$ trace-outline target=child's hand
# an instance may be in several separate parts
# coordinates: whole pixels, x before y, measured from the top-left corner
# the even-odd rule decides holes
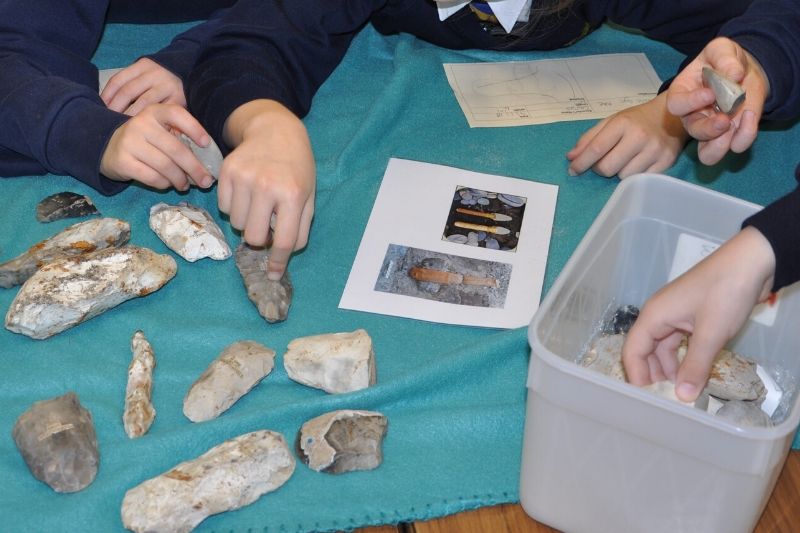
[[[101,93],[101,98],[109,109],[132,116],[136,115],[151,104],[162,103],[176,104],[185,108],[187,105],[181,79],[168,70],[157,63],[147,58],[143,58],[112,76]]]
[[[675,382],[677,396],[684,402],[694,401],[705,386],[715,356],[744,324],[755,305],[769,296],[773,283],[775,267],[775,257],[771,246],[765,237],[753,227],[747,227],[687,272],[657,292],[648,300],[627,336],[622,351],[622,358],[629,382],[639,386],[668,378]],[[676,353],[682,337],[687,333],[691,335],[686,356],[679,368]]]
[[[686,131],[699,141],[698,155],[701,162],[710,165],[719,162],[729,150],[738,153],[746,151],[756,138],[765,100],[769,93],[769,82],[759,63],[738,44],[728,38],[717,38],[710,42],[704,49],[673,81],[667,93],[668,111],[682,119]],[[713,109],[715,98],[713,91],[703,85],[701,69],[705,66],[709,66],[721,74],[742,85],[746,92],[745,102],[732,118]]]
[[[616,175],[622,178],[641,172],[659,172],[671,167],[688,139],[680,120],[668,113],[666,107],[666,95],[662,93],[649,102],[623,110],[601,121],[583,134],[575,145],[566,155],[570,163],[568,170],[570,175],[578,175],[591,168],[598,174],[608,177]]]
[[[196,119],[185,108],[172,104],[155,104],[146,108],[130,119],[114,132],[101,159],[100,172],[108,178],[117,181],[128,181],[133,180],[158,189],[173,187],[179,190],[188,190],[191,181],[203,187],[209,187],[214,183],[202,164],[194,155],[189,148],[182,143],[172,131],[176,129],[184,133],[200,146],[206,146],[211,139]]]
[[[254,100],[237,108],[226,121],[224,134],[227,144],[237,147],[224,159],[218,183],[218,201],[220,210],[229,214],[232,226],[243,231],[243,239],[253,246],[263,246],[268,242],[270,220],[273,213],[277,216],[272,242],[267,273],[270,279],[277,280],[282,276],[292,252],[306,245],[314,210],[315,180],[315,164],[309,138],[302,122],[289,110],[277,102],[266,100]]]

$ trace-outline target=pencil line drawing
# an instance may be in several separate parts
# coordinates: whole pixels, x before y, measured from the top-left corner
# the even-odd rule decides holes
[[[464,63],[444,65],[448,80],[471,127],[489,127],[542,124],[561,121],[604,118],[625,108],[647,102],[656,95],[661,82],[644,54],[608,54],[565,59],[488,63]]]

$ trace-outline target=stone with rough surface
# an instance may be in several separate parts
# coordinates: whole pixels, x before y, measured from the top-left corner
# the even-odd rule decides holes
[[[68,191],[63,192],[51,195],[45,198],[38,203],[36,209],[36,217],[39,222],[45,223],[68,218],[76,218],[99,214],[99,212],[89,197]]]
[[[126,243],[130,237],[130,226],[127,222],[112,218],[97,218],[72,225],[53,236],[34,245],[24,253],[0,265],[0,287],[9,288],[23,283],[41,267],[54,261],[70,257],[79,257],[103,249],[120,246]]]
[[[150,207],[149,226],[167,246],[187,261],[193,262],[207,257],[217,260],[223,260],[229,258],[232,252],[220,228],[207,210],[181,201],[178,205],[169,205],[163,202]]]
[[[146,248],[125,246],[118,248],[104,249],[82,257],[62,259],[44,266],[26,281],[11,304],[6,316],[5,325],[7,329],[37,339],[47,338],[100,314],[132,298],[145,296],[159,289],[175,275],[177,267],[174,259],[168,255],[160,255]]]
[[[602,335],[596,338],[592,343],[584,358],[580,362],[581,367],[582,366],[604,374],[620,381],[626,381],[626,377],[623,365],[621,359],[621,352],[625,337],[623,334],[613,334],[611,335]]]
[[[387,430],[388,420],[383,414],[373,411],[339,410],[324,414],[305,423],[298,434],[296,445],[298,455],[313,470],[335,474],[359,470],[369,470],[378,467],[382,461],[382,442]]]
[[[299,338],[290,342],[284,357],[284,365],[288,375],[293,380],[308,386],[322,389],[330,393],[341,393],[354,391],[366,388],[376,383],[376,363],[371,338],[363,328],[352,332],[324,334]]]
[[[269,323],[286,320],[293,295],[293,289],[287,269],[280,280],[274,281],[268,279],[266,270],[269,253],[266,248],[254,248],[243,242],[237,248],[235,258],[236,263],[242,277],[249,298],[257,307],[259,312]]]
[[[145,434],[150,427],[155,417],[156,413],[151,401],[153,378],[152,374],[156,363],[152,347],[144,335],[142,331],[135,331],[131,341],[131,347],[133,354],[128,370],[128,377],[123,418],[124,428],[129,438],[136,438]]]
[[[125,527],[138,533],[151,532],[165,532],[184,533],[189,532],[208,516],[240,508],[254,502],[264,494],[275,490],[284,484],[294,472],[295,460],[283,436],[279,433],[266,430],[260,430],[236,437],[211,449],[196,459],[182,463],[157,477],[150,479],[127,491],[122,502],[121,512],[122,522]]]
[[[724,400],[744,400],[761,402],[766,396],[766,387],[756,371],[756,363],[730,350],[723,349],[716,356],[713,363],[705,390],[711,395]],[[688,348],[685,341],[678,350],[678,359],[682,361]]]
[[[94,479],[98,470],[99,454],[94,426],[90,412],[82,407],[75,392],[69,392],[59,397],[36,402],[18,418],[13,428],[12,435],[16,445],[33,475],[57,492],[68,493],[79,491],[89,485]]]
[[[272,371],[274,364],[275,351],[254,341],[241,341],[228,346],[216,360],[211,363],[186,394],[183,404],[184,415],[194,422],[206,421],[215,418],[228,409]]]

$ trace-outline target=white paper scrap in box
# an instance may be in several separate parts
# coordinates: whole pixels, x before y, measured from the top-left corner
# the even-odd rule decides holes
[[[558,191],[558,186],[528,180],[481,173],[445,166],[393,158],[389,162],[340,302],[340,308],[453,324],[500,328],[514,328],[528,325],[540,301]]]

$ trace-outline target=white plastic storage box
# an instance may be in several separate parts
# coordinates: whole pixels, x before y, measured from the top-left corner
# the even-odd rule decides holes
[[[753,530],[783,466],[800,418],[797,387],[800,370],[800,290],[782,291],[772,326],[751,320],[728,347],[755,360],[787,390],[774,417],[780,421],[771,428],[742,427],[614,379],[576,364],[609,312],[624,304],[642,305],[648,297],[667,282],[681,234],[720,243],[738,232],[741,222],[760,207],[753,204],[662,175],[642,174],[621,182],[542,302],[529,327],[529,341],[532,350],[527,384],[528,392],[521,470],[520,501],[527,514],[562,531],[599,533],[656,532],[729,533]]]

